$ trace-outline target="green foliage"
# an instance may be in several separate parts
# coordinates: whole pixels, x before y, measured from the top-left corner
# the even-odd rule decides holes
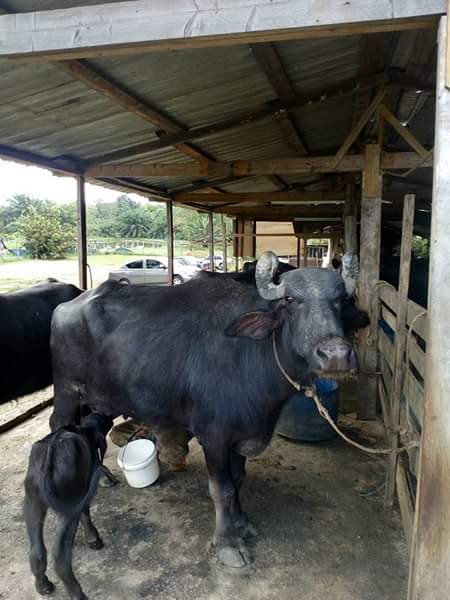
[[[75,203],[58,204],[45,200],[33,198],[22,194],[16,194],[0,207],[0,233],[22,236],[25,245],[35,257],[52,257],[62,255],[73,243],[77,220],[76,207]],[[136,202],[123,193],[113,202],[98,201],[93,205],[87,204],[87,218],[88,234],[89,238],[132,239],[152,239],[163,240],[167,239],[167,225],[166,206],[160,203],[150,202],[143,204]],[[174,239],[188,241],[193,245],[206,247],[209,240],[209,214],[174,206]],[[214,238],[217,243],[221,244],[221,220],[219,215],[214,215]],[[228,240],[231,240],[231,222],[227,219]]]
[[[52,204],[43,202],[39,205],[31,206],[20,218],[16,220],[17,226],[17,230],[23,237],[25,241],[25,246],[33,258],[46,259],[63,257],[74,243],[74,236],[73,231],[64,224],[59,209]]]
[[[41,200],[34,199],[24,194],[14,194],[12,198],[8,199],[6,206],[0,207],[0,231],[10,233],[15,233],[17,230],[17,223],[18,219],[37,203],[42,203]]]
[[[415,256],[422,259],[429,257],[429,240],[420,236],[414,236],[412,243],[412,251]]]

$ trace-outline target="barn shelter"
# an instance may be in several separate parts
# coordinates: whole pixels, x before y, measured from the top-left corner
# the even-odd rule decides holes
[[[1,0],[0,33],[0,157],[38,165],[63,175],[76,176],[78,188],[80,284],[86,288],[86,233],[84,187],[86,180],[166,201],[170,233],[173,204],[234,217],[235,256],[253,256],[259,222],[291,222],[300,254],[307,238],[328,236],[360,254],[359,304],[372,312],[370,336],[360,342],[363,371],[360,382],[359,416],[374,419],[379,401],[389,443],[394,446],[413,440],[420,445],[399,459],[394,455],[387,461],[386,506],[391,506],[396,491],[411,557],[408,598],[412,600],[445,599],[450,571],[450,487],[449,377],[450,327],[446,313],[450,294],[450,279],[446,276],[450,219],[450,48],[446,0],[380,0],[376,1],[250,0],[243,2],[196,0],[110,2],[100,5],[88,0]],[[412,233],[431,238],[428,311],[407,299]],[[382,228],[402,232],[399,285],[397,290],[379,281]]]

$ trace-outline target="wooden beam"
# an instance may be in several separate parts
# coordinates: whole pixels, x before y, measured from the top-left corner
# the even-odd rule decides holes
[[[344,192],[329,191],[331,192],[293,192],[269,192],[227,193],[225,196],[217,194],[203,193],[180,193],[173,195],[176,201],[187,203],[193,202],[194,203],[201,202],[209,204],[214,203],[223,203],[225,199],[227,204],[236,204],[250,202],[261,204],[273,202],[284,202],[288,203],[292,202],[313,203],[318,202],[331,204],[344,201],[345,197]]]
[[[225,273],[228,271],[228,257],[227,238],[226,223],[224,219],[224,215],[222,213],[221,218],[221,227],[222,235],[223,257],[223,269]]]
[[[378,92],[373,100],[361,116],[356,124],[352,129],[338,151],[332,163],[332,167],[336,168],[357,138],[363,128],[372,116],[383,99],[386,91],[383,89]]]
[[[186,130],[180,125],[154,108],[150,106],[148,102],[142,100],[137,96],[128,91],[125,87],[83,61],[74,60],[58,62],[58,66],[72,76],[108,98],[123,108],[128,112],[132,113],[154,126],[170,133],[185,134]],[[173,145],[182,153],[194,159],[207,162],[210,159],[201,152],[185,143],[177,143]]]
[[[271,43],[252,44],[251,49],[259,65],[264,72],[270,84],[280,100],[285,103],[294,102],[297,100],[297,95],[289,80],[275,46]],[[285,139],[289,146],[295,151],[298,156],[306,156],[308,152],[300,133],[298,130],[293,117],[288,111],[280,111],[276,116],[276,120]]]
[[[72,176],[81,174],[82,172],[80,168],[70,161],[53,159],[36,153],[0,144],[0,158],[17,162],[28,165],[35,165],[52,171],[59,174]]]
[[[438,61],[436,96],[435,139],[435,165],[433,175],[433,206],[430,245],[430,269],[428,307],[428,335],[425,370],[425,389],[422,436],[412,553],[409,582],[408,600],[447,600],[450,574],[450,372],[447,358],[450,354],[450,320],[448,316],[448,301],[450,297],[450,282],[448,260],[450,248],[450,91],[445,87],[447,18],[443,17],[440,24],[438,39]]]
[[[347,94],[354,93],[360,83],[360,79],[351,79],[337,85],[329,86],[320,92],[311,95],[286,102],[275,101],[255,111],[244,113],[236,117],[205,126],[183,131],[179,133],[165,135],[162,139],[133,145],[100,155],[91,157],[86,163],[87,166],[93,166],[104,163],[113,162],[146,154],[184,142],[190,141],[248,125],[270,117],[276,117],[284,111],[313,104],[322,104],[328,100]],[[370,78],[371,85],[380,82],[380,77]]]
[[[390,124],[405,141],[423,158],[427,156],[429,151],[424,148],[413,134],[407,128],[403,126],[387,107],[382,103],[378,108],[378,112],[383,119]]]
[[[315,0],[251,0],[241,5],[237,3],[212,3],[201,0],[197,3],[187,3],[183,0],[161,1],[136,0],[127,2],[121,2],[4,16],[0,17],[0,55],[7,57],[22,57],[55,60],[78,57],[107,56],[148,51],[173,50],[179,48],[205,47],[343,35],[434,26],[438,16],[446,13],[447,0],[410,0],[406,3],[402,0],[381,0],[370,4],[365,0],[353,0],[350,4],[344,3],[337,10],[335,0],[324,0],[318,4]]]
[[[338,206],[319,207],[301,206],[287,206],[265,207],[258,206],[246,207],[231,206],[222,208],[220,212],[231,215],[235,215],[244,217],[265,218],[269,220],[277,220],[282,217],[290,220],[294,218],[300,218],[318,220],[332,218],[342,221],[342,209]]]
[[[373,292],[374,286],[379,279],[381,224],[381,197],[382,191],[381,158],[380,148],[376,143],[365,146],[361,207],[360,248],[360,267],[358,297],[361,308],[371,314],[370,332],[373,345],[365,345],[360,354],[364,359],[362,366],[363,371],[359,376],[358,417],[362,419],[373,419],[376,415],[376,404],[378,388],[377,383],[377,339],[378,323],[377,312],[372,315],[372,306],[379,306]],[[366,344],[365,340],[361,343]]]
[[[353,179],[347,183],[346,190],[346,196],[343,215],[344,217],[344,246],[345,252],[351,252],[356,253],[358,252],[357,231],[357,207],[355,195],[355,185]]]
[[[360,37],[361,50],[360,57],[360,66],[359,75],[362,82],[355,96],[354,108],[352,118],[352,129],[354,128],[363,114],[370,104],[373,94],[375,83],[374,75],[379,74],[384,72],[384,54],[383,49],[385,38],[384,34],[380,33]],[[371,127],[364,127],[362,128],[370,131]],[[382,151],[383,145],[379,144]],[[384,81],[381,85],[385,85]]]
[[[450,0],[448,0],[447,11],[447,30],[446,34],[447,38],[446,47],[446,57],[445,78],[445,85],[447,89],[450,89],[450,19],[448,18],[450,14]]]
[[[404,199],[399,280],[397,299],[397,311],[395,331],[395,343],[394,347],[395,357],[392,388],[390,392],[390,405],[391,409],[390,420],[391,428],[388,436],[390,448],[398,449],[399,441],[398,428],[400,424],[400,410],[401,394],[405,368],[409,370],[409,365],[405,365],[404,358],[406,347],[407,330],[406,326],[409,283],[414,222],[415,206],[415,195],[406,195]],[[386,506],[392,506],[394,500],[398,455],[394,452],[389,456],[386,475],[385,502]]]
[[[176,176],[199,177],[233,177],[240,176],[244,177],[275,174],[318,173],[362,171],[363,165],[363,155],[345,155],[334,168],[335,156],[312,157],[284,159],[236,160],[231,162],[223,163],[149,163],[138,164],[130,163],[115,165],[102,165],[86,169],[86,175],[92,177],[116,177],[120,176],[137,177],[172,177]],[[432,166],[432,156],[424,160],[415,153],[383,153],[382,158],[382,167],[390,170]]]
[[[84,290],[88,288],[87,281],[87,237],[86,214],[85,185],[85,178],[81,175],[77,177],[77,244],[78,258],[79,280],[79,287]]]

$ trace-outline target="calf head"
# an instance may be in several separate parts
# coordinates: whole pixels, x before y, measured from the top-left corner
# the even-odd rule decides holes
[[[259,293],[264,299],[273,301],[274,312],[260,311],[245,314],[228,328],[228,334],[262,339],[281,326],[283,331],[278,337],[284,355],[292,356],[297,363],[302,362],[308,372],[336,379],[347,377],[357,370],[357,358],[352,344],[344,336],[354,330],[368,325],[369,321],[367,314],[357,309],[352,298],[348,295],[344,279],[338,273],[325,269],[296,269],[282,275],[278,284],[273,281],[278,267],[278,258],[271,252],[265,252],[259,260],[256,269],[256,282]]]

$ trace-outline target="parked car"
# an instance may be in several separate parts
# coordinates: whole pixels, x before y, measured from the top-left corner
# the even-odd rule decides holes
[[[222,255],[216,255],[213,257],[214,261],[214,265],[216,269],[222,270],[223,268],[223,260],[224,260]],[[202,260],[201,265],[202,269],[205,270],[211,270],[211,265],[210,258],[209,256]]]
[[[168,281],[168,271],[167,262],[151,258],[141,258],[128,263],[116,270],[109,272],[109,278],[123,283],[140,284],[167,285]],[[199,268],[185,263],[183,258],[174,258],[174,264],[173,285],[181,284],[195,276],[199,272]]]

